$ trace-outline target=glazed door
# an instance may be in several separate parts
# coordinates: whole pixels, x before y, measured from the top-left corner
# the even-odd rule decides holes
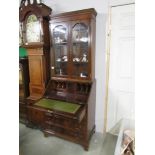
[[[71,44],[70,48],[71,54],[71,65],[72,63],[71,73],[73,78],[77,78],[88,79],[90,76],[90,59],[89,42],[90,44],[89,35],[89,21],[73,21],[71,25]]]
[[[69,53],[68,46],[68,25],[65,23],[60,23],[58,24],[52,24],[51,27],[52,42],[53,52],[51,54],[51,62],[52,76],[67,77],[69,73],[68,72]]]

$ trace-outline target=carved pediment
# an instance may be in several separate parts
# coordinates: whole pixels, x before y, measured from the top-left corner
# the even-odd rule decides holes
[[[28,13],[29,15],[31,12],[37,16],[38,17],[46,17],[48,18],[52,11],[52,9],[44,4],[37,0],[21,0],[20,6],[19,9],[19,20],[20,22],[24,20]]]

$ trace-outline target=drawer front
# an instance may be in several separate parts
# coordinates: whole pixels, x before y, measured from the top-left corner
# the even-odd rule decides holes
[[[61,125],[67,128],[72,128],[70,129],[77,128],[79,127],[79,125],[78,121],[71,118],[67,118],[59,115],[54,115],[54,124],[59,125]]]
[[[45,112],[45,118],[44,125],[45,129],[50,129],[50,125],[53,124],[54,120],[54,115],[53,114],[49,112]]]
[[[76,139],[74,138],[79,139],[79,134],[80,136],[79,131],[74,130],[76,131],[72,130],[73,131],[63,128],[64,127],[60,127],[53,125],[50,124],[48,129],[45,130],[48,131],[52,131],[53,134],[58,134],[62,136],[69,137],[73,137],[71,138],[75,137],[73,138]]]
[[[46,123],[46,121],[51,123],[52,124],[56,126],[61,127],[68,129],[80,129],[81,127],[81,121],[82,123],[86,115],[86,108],[84,108],[86,107],[82,108],[78,115],[68,117],[67,114],[65,117],[65,115],[63,116],[55,113],[51,111],[49,111],[45,112],[45,124],[49,124],[50,123]]]
[[[48,126],[49,129],[49,124],[64,128],[69,129],[77,129],[79,128],[79,124],[78,121],[71,118],[66,118],[68,117],[57,115],[59,114],[45,113],[45,126]]]

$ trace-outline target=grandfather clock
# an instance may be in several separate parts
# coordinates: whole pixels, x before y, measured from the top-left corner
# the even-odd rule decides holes
[[[50,15],[52,11],[51,8],[50,8],[39,1],[35,0],[22,0],[20,5],[19,12],[19,16],[20,26],[22,33],[22,47],[26,48],[28,53],[30,81],[29,86],[30,91],[30,95],[27,100],[33,102],[41,98],[45,90],[45,88],[50,78],[50,40],[49,25]]]

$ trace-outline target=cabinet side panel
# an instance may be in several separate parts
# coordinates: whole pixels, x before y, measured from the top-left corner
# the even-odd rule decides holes
[[[92,85],[91,90],[88,101],[88,124],[87,129],[88,127],[88,132],[89,136],[88,134],[89,137],[92,131],[95,126],[95,116],[96,102],[96,80],[94,80]]]
[[[92,76],[91,74],[92,80],[95,79],[95,52],[96,46],[95,48],[96,40],[96,23],[95,19],[91,19],[91,53],[90,51],[91,55],[91,70]]]

